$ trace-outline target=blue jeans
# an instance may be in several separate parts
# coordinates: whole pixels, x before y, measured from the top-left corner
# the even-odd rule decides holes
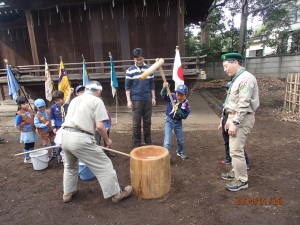
[[[172,131],[174,128],[174,132],[177,140],[177,148],[176,152],[183,152],[184,150],[184,140],[182,126],[182,120],[176,121],[178,120],[174,120],[167,116],[166,116],[165,120],[164,137],[164,147],[169,151],[170,157],[171,155],[171,151],[170,153],[171,147]]]

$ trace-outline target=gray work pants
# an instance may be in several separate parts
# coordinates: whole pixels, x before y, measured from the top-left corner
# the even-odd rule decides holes
[[[77,190],[78,174],[78,159],[80,159],[93,173],[96,177],[100,185],[105,199],[111,197],[116,194],[120,192],[120,188],[117,177],[116,172],[114,169],[111,161],[102,150],[101,146],[96,145],[95,138],[91,135],[85,133],[66,131],[68,130],[63,130],[62,141],[62,148],[64,152],[65,156],[64,169],[63,184],[64,188],[64,193],[66,194]]]
[[[247,168],[244,148],[247,136],[249,135],[253,127],[255,122],[255,118],[254,114],[246,114],[243,120],[238,126],[237,132],[235,137],[230,136],[229,141],[230,151],[230,155],[232,159],[232,162],[233,170],[235,174],[235,178],[240,180],[243,182],[247,182],[248,180]],[[228,121],[232,122],[234,118],[234,116],[230,115],[228,117]]]

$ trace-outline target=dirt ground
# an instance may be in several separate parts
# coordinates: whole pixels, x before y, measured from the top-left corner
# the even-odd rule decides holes
[[[266,78],[259,79],[261,106],[257,112],[255,127],[248,139],[246,147],[251,161],[251,167],[249,171],[249,188],[238,192],[230,192],[224,189],[227,182],[220,178],[221,172],[229,170],[231,166],[224,166],[219,162],[224,158],[225,152],[221,133],[215,129],[200,127],[195,131],[185,131],[185,147],[189,157],[186,161],[179,158],[173,152],[171,168],[172,180],[170,193],[162,198],[149,200],[140,199],[133,196],[118,204],[113,204],[108,200],[104,200],[97,180],[87,181],[79,181],[78,186],[79,193],[70,204],[62,203],[62,187],[63,165],[58,163],[54,160],[50,161],[48,169],[41,171],[34,171],[31,164],[24,164],[21,157],[12,157],[16,153],[21,152],[23,146],[19,142],[19,133],[5,133],[4,137],[8,142],[0,145],[1,180],[0,185],[0,224],[41,224],[48,225],[56,224],[115,225],[119,224],[136,225],[181,224],[185,225],[200,224],[272,224],[285,225],[300,224],[300,183],[299,179],[300,169],[300,129],[299,116],[281,112],[283,103],[285,86],[284,81]],[[129,153],[131,149],[131,132],[119,126],[112,129],[111,135],[113,142],[112,148]],[[225,79],[207,82],[198,82],[194,91],[206,91],[213,95],[217,101],[221,102],[224,97],[224,89]],[[120,184],[124,186],[130,183],[129,166],[129,158],[119,155],[111,159],[117,172]],[[162,145],[163,139],[163,130],[159,127],[153,127],[153,140],[155,145]],[[218,114],[218,108],[212,105]],[[173,151],[175,148],[175,141],[173,141]]]

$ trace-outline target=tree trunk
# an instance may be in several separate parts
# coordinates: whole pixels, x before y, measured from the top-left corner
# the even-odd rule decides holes
[[[241,20],[240,29],[239,42],[238,53],[243,54],[244,52],[245,44],[244,46],[246,35],[247,30],[247,26],[248,8],[248,0],[242,0],[242,7]]]
[[[200,21],[200,26],[201,30],[200,39],[202,44],[209,44],[209,31],[207,29],[207,23],[206,21],[202,21],[201,23]]]

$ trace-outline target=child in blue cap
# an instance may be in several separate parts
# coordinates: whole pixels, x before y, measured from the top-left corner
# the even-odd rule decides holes
[[[51,146],[55,146],[55,142],[54,141],[55,137],[55,133],[53,132],[53,128],[51,124],[50,116],[50,112],[46,110],[46,104],[44,100],[42,99],[36,99],[34,102],[35,107],[37,108],[37,112],[35,115],[34,120],[34,124],[38,131],[42,139],[42,143],[43,147],[47,147],[47,143],[49,139]],[[57,148],[52,148],[52,153],[49,149],[49,159],[55,158],[57,154],[56,149]]]
[[[188,89],[186,85],[178,85],[175,91],[177,93],[171,93],[172,99],[174,103],[174,108],[169,95],[168,97],[167,90],[169,87],[168,83],[164,81],[163,87],[160,94],[167,103],[166,112],[165,111],[166,116],[165,120],[164,137],[164,146],[169,152],[170,157],[171,155],[171,145],[172,131],[173,129],[177,140],[177,155],[183,159],[187,159],[187,155],[184,150],[184,138],[183,133],[182,120],[187,118],[190,112],[190,106],[189,101],[185,98],[187,97]]]

